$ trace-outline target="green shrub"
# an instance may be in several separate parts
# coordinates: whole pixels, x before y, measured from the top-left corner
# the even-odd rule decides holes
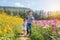
[[[31,40],[58,40],[60,36],[56,33],[52,32],[52,27],[43,28],[43,27],[39,25],[35,25],[35,23],[32,28],[32,35],[30,37]]]

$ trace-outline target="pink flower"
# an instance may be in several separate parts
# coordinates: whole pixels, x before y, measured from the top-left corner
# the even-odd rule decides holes
[[[58,20],[34,20],[33,23],[43,26],[49,26],[58,24]]]
[[[60,31],[58,33],[60,36]]]
[[[56,28],[54,26],[52,29],[53,32],[56,32]]]

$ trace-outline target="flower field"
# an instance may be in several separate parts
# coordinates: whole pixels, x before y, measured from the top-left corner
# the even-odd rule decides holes
[[[33,22],[34,24],[32,28],[33,31],[32,32],[31,37],[30,35],[30,40],[60,40],[60,21],[58,20],[34,20]],[[53,25],[55,26],[52,26]],[[59,26],[58,27],[58,25],[59,25]]]
[[[34,20],[33,23],[36,24],[40,25],[41,26],[47,26],[45,27],[49,26],[54,25],[59,25],[60,23],[60,21],[56,19],[52,20]]]
[[[52,20],[35,20],[33,21],[32,32],[31,36],[29,36],[30,39],[28,40],[60,40],[60,21],[56,19]],[[22,31],[22,29],[23,19],[17,16],[10,16],[4,13],[5,14],[0,14],[0,40],[21,40],[16,38],[18,38],[18,35],[20,35]],[[52,27],[53,24],[55,27]],[[19,36],[19,38],[20,38],[20,37]]]
[[[19,32],[19,35],[21,33],[21,29],[23,21],[23,19],[17,16],[10,16],[4,13],[2,14],[0,14],[0,40],[18,40],[16,39]]]

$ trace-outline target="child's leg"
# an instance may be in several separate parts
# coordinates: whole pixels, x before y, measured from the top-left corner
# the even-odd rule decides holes
[[[27,31],[25,30],[24,32],[24,36],[26,36],[27,35]]]
[[[25,30],[23,30],[23,34],[25,35]]]
[[[29,32],[31,36],[32,30],[32,25],[30,23],[29,28]]]
[[[28,28],[30,27],[27,27],[27,35],[29,33]],[[28,24],[28,26],[29,26],[29,25]]]
[[[25,29],[25,34],[26,36],[27,32]]]

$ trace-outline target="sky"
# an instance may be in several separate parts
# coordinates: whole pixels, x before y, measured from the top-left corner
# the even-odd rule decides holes
[[[22,7],[31,8],[33,10],[42,10],[49,11],[60,10],[60,0],[0,0],[0,6],[7,6],[18,7]]]

